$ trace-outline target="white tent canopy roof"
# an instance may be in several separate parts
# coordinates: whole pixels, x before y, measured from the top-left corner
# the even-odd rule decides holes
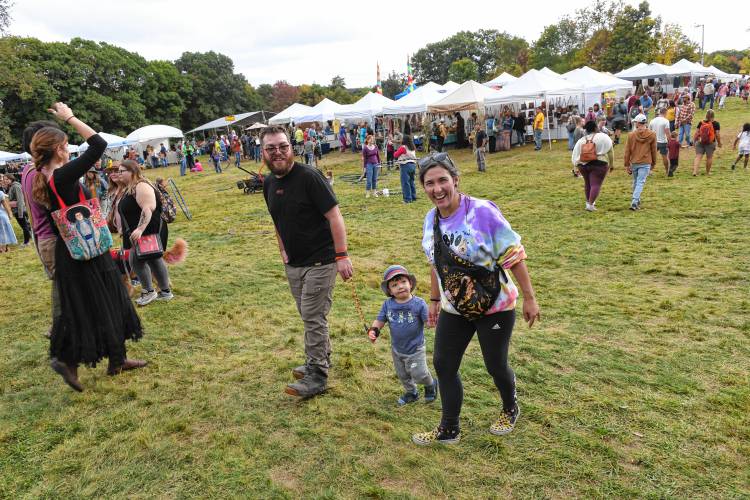
[[[712,74],[720,78],[729,78],[733,75],[731,75],[721,70],[713,65],[712,65],[707,68],[707,69],[711,71]]]
[[[450,92],[460,87],[461,85],[457,83],[452,81],[448,81],[441,87],[446,90]]]
[[[531,69],[515,81],[510,83],[500,90],[494,95],[485,101],[485,105],[494,105],[544,97],[548,95],[565,95],[580,94],[584,92],[583,85],[560,77],[551,75],[540,70]]]
[[[341,111],[341,105],[327,98],[325,98],[317,104],[306,114],[295,118],[295,122],[303,123],[308,122],[324,122],[335,119],[335,111]]]
[[[490,88],[471,80],[469,80],[442,99],[428,106],[428,111],[436,113],[445,113],[480,108],[485,104],[485,100],[497,95],[498,91]]]
[[[269,125],[285,124],[295,120],[297,116],[302,116],[308,114],[313,107],[298,103],[294,103],[276,115],[268,121]]]
[[[677,75],[704,76],[710,74],[712,71],[699,64],[691,62],[683,58],[672,65],[668,67],[671,71],[672,74]]]
[[[15,153],[0,151],[0,161],[5,162],[15,161],[20,160],[27,160],[32,158],[28,153],[22,152],[24,153]]]
[[[107,149],[115,149],[126,146],[135,142],[136,141],[131,140],[111,134],[100,132],[99,134],[107,143]],[[79,152],[83,152],[87,150],[89,146],[88,143],[84,142],[79,147]]]
[[[648,66],[648,64],[641,62],[634,65],[619,72],[614,74],[615,77],[621,78],[625,78],[639,71]]]
[[[540,71],[539,69],[540,72],[549,76],[554,76],[558,77],[563,76],[558,73],[552,70],[545,66]]]
[[[130,133],[126,138],[135,142],[144,142],[157,139],[174,138],[183,138],[183,134],[182,131],[174,127],[166,125],[154,124],[156,125],[151,125],[140,128]]]
[[[245,128],[245,130],[256,130],[268,128],[270,126],[257,121],[256,123],[250,126]]]
[[[234,120],[227,120],[228,116],[226,117],[222,117],[207,123],[189,131],[186,133],[191,133],[204,130],[222,128],[230,125],[235,124],[252,116],[263,112],[259,111],[254,111],[230,116],[233,116]]]
[[[418,113],[422,113],[427,111],[427,106],[448,95],[451,91],[446,89],[442,86],[433,82],[428,82],[392,104],[383,107],[383,114],[388,115],[398,115]]]
[[[627,90],[632,88],[632,82],[599,72],[587,66],[575,69],[563,74],[562,77],[571,82],[582,84],[584,92],[593,93],[600,93],[621,90]]]
[[[349,119],[353,120],[370,119],[374,116],[382,114],[385,106],[396,104],[396,102],[378,93],[369,92],[355,103],[343,109],[334,112],[336,119],[343,120]]]
[[[504,72],[492,79],[484,83],[485,86],[492,87],[500,87],[504,86],[513,81],[517,80],[518,78],[506,72]]]

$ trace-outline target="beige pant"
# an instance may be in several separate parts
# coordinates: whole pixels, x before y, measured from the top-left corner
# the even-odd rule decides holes
[[[330,359],[331,349],[327,319],[332,303],[333,291],[337,273],[335,263],[325,265],[304,267],[293,267],[286,264],[285,268],[291,291],[304,324],[304,336],[306,360],[307,365],[316,365],[326,373],[330,365]]]
[[[37,252],[43,265],[48,278],[53,281],[51,296],[53,322],[61,313],[59,296],[56,285],[54,282],[55,270],[55,249],[58,239],[57,237],[54,237],[36,241],[36,246]]]

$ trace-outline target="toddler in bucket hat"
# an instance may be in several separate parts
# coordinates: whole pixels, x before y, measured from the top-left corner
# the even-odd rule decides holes
[[[426,402],[433,402],[437,396],[437,380],[433,378],[427,365],[424,332],[424,326],[427,322],[428,312],[427,305],[424,300],[413,295],[416,285],[416,279],[403,265],[393,265],[388,267],[384,273],[381,288],[388,298],[384,302],[378,315],[368,332],[369,339],[374,343],[380,334],[380,329],[388,323],[390,331],[392,356],[396,372],[406,392],[396,402],[400,406],[419,400],[418,385],[424,385],[424,398]]]

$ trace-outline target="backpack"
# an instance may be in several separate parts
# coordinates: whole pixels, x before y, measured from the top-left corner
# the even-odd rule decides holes
[[[702,121],[699,127],[698,135],[700,143],[703,145],[707,145],[713,143],[715,140],[715,133],[713,125],[711,122]]]
[[[162,220],[167,223],[171,223],[175,221],[177,212],[176,207],[171,197],[168,192],[164,191],[160,188],[156,188],[155,190],[160,199],[161,203],[161,210],[162,208],[161,216]]]
[[[590,139],[587,138],[585,143],[581,146],[581,152],[579,162],[584,164],[593,161],[597,160],[596,144],[593,141],[593,134]]]

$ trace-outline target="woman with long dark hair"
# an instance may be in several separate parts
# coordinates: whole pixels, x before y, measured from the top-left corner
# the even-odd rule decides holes
[[[515,318],[515,309],[518,290],[505,271],[510,270],[523,291],[523,316],[530,326],[541,317],[525,262],[526,254],[519,237],[493,202],[468,196],[458,191],[459,173],[447,154],[441,153],[420,160],[420,181],[428,198],[436,206],[425,216],[422,246],[432,266],[430,303],[428,321],[436,327],[433,361],[438,378],[442,407],[442,421],[433,430],[413,435],[414,444],[429,445],[434,443],[455,444],[460,440],[459,417],[463,400],[463,387],[458,372],[465,351],[473,336],[477,333],[485,365],[501,396],[502,404],[499,416],[489,429],[491,434],[502,435],[513,431],[520,412],[516,397],[516,378],[508,363],[508,351]]]
[[[125,339],[138,340],[143,334],[140,321],[119,277],[119,273],[108,251],[89,260],[74,260],[63,239],[59,237],[56,242],[54,284],[59,293],[61,313],[53,322],[50,346],[51,366],[69,386],[78,391],[84,391],[76,373],[80,363],[94,367],[103,357],[109,360],[108,374],[115,375],[122,371],[144,367],[146,362],[126,358]],[[35,201],[53,211],[60,209],[60,199],[67,206],[79,203],[82,190],[79,180],[100,157],[106,148],[106,141],[76,117],[68,106],[62,103],[55,103],[49,111],[58,119],[74,127],[90,146],[84,154],[70,162],[67,148],[68,140],[64,132],[54,127],[44,127],[34,134],[30,148],[38,174],[33,179],[32,195]]]

